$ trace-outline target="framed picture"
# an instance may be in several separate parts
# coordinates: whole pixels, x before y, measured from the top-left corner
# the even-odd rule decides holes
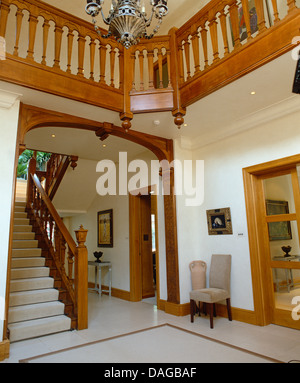
[[[270,241],[283,240],[288,240],[292,239],[292,234],[291,225],[289,221],[283,222],[272,222],[268,223],[269,231],[269,237]],[[266,209],[267,215],[272,215],[289,214],[289,205],[287,201],[266,200]]]
[[[111,209],[107,210],[98,212],[98,247],[113,247],[113,210]]]
[[[255,0],[249,0],[248,3],[249,9],[250,23],[251,35],[258,31],[257,12],[256,14]],[[243,8],[242,5],[239,9],[239,24],[240,40],[241,42],[247,39],[247,30]]]
[[[230,208],[221,208],[223,209],[207,210],[207,215],[208,231],[209,235],[229,235],[233,234]]]

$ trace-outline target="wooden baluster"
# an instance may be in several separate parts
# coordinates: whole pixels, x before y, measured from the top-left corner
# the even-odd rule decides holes
[[[16,37],[14,49],[13,55],[18,56],[19,44],[20,35],[22,23],[23,18],[24,14],[23,14],[22,10],[18,9],[16,13]]]
[[[6,30],[7,24],[8,15],[10,11],[9,3],[6,1],[1,1],[0,7],[1,11],[0,18],[0,37],[1,37],[5,38],[6,34]]]
[[[225,10],[223,8],[220,12],[220,17],[219,15],[220,21],[220,22],[222,33],[224,49],[224,58],[229,52],[228,42],[227,31],[227,27]]]
[[[132,52],[131,58],[132,64],[132,90],[136,90],[135,77],[136,73],[135,75],[136,69],[136,52]]]
[[[115,59],[116,53],[114,48],[112,47],[111,46],[110,57],[110,68],[111,80],[110,85],[111,87],[115,87],[114,81],[115,65]]]
[[[181,41],[179,48],[178,46],[179,60],[179,83],[182,84],[183,84],[185,80],[184,73],[184,53],[183,55],[184,48],[182,43]]]
[[[102,84],[106,84],[105,79],[106,63],[106,59],[107,47],[103,44],[101,40],[100,41],[99,49],[100,61],[100,83]]]
[[[58,263],[60,260],[61,238],[61,234],[57,225],[55,223],[54,234],[54,238],[55,254],[55,258]]]
[[[94,70],[95,52],[95,46],[96,44],[94,40],[92,38],[91,41],[89,45],[90,47],[90,80],[94,80]]]
[[[48,42],[48,38],[50,25],[49,21],[45,19],[43,25],[43,48],[42,59],[41,63],[42,65],[46,65],[46,57]]]
[[[123,50],[119,49],[119,89],[122,90],[124,89],[124,54]]]
[[[274,13],[274,23],[278,23],[276,22],[280,21],[278,9],[277,2],[277,0],[272,0],[272,4]]]
[[[252,38],[251,33],[250,17],[249,8],[249,4],[248,0],[242,0],[242,5],[244,18],[246,26],[247,34],[247,41]]]
[[[191,29],[192,39],[191,37],[193,53],[195,69],[195,74],[199,72],[200,72],[200,57],[199,40],[198,29],[196,25],[194,24]]]
[[[29,17],[29,43],[27,53],[27,59],[30,60],[34,60],[34,49],[36,33],[37,26],[38,20],[36,16],[31,14]]]
[[[60,61],[61,49],[62,37],[63,31],[61,26],[57,25],[56,24],[55,31],[55,55],[53,68],[59,68],[60,70]]]
[[[217,18],[214,16],[209,22],[208,26],[209,26],[212,44],[213,52],[213,62],[215,62],[219,60],[220,59],[219,55],[218,46],[218,39],[217,22]]]
[[[67,61],[67,68],[66,72],[69,73],[71,73],[71,63],[72,59],[73,45],[74,35],[73,31],[69,30],[69,32],[67,36],[67,44],[68,48]]]
[[[239,30],[239,23],[238,6],[236,1],[235,0],[229,8],[230,15],[232,28],[233,37],[233,41],[234,49],[236,49],[240,47],[241,46]]]
[[[148,63],[149,81],[149,89],[154,89],[154,53],[153,49],[149,50],[148,49],[147,55]]]
[[[171,88],[172,87],[171,78],[171,53],[169,49],[168,49],[166,53],[167,57],[167,61],[168,75],[168,88]]]
[[[138,56],[139,60],[139,65],[140,81],[140,91],[143,91],[144,89],[144,56],[143,51],[140,51]]]
[[[70,250],[70,247],[68,250],[68,278],[70,282],[71,287],[73,284],[73,270],[74,260],[74,256]]]
[[[288,9],[288,13],[290,13],[296,9],[297,9],[296,4],[296,0],[287,0]]]
[[[266,30],[265,20],[264,11],[264,7],[263,0],[255,0],[255,5],[257,14],[258,26],[259,32],[264,32],[262,31]]]
[[[77,242],[78,244],[76,248],[75,263],[75,285],[76,307],[76,311],[78,323],[78,330],[86,329],[88,326],[88,253],[87,249],[85,245],[87,233],[87,230],[84,230],[82,225],[79,230],[75,231]]]
[[[84,64],[85,46],[86,40],[83,36],[79,35],[78,40],[78,71],[77,75],[83,77],[84,75]]]
[[[187,80],[191,78],[190,58],[190,45],[189,38],[190,37],[186,36],[184,46],[185,60],[186,64],[187,76]]]
[[[163,58],[162,49],[159,49],[158,52],[158,58],[159,74],[159,88],[162,89],[163,87]]]
[[[207,38],[207,34],[208,32],[205,26],[205,24],[204,23],[201,27],[201,31],[200,31],[202,43],[203,50],[204,56],[204,69],[208,68],[208,51]]]
[[[62,235],[61,237],[60,250],[60,255],[61,271],[64,275],[65,273],[65,264],[66,248],[66,242]]]

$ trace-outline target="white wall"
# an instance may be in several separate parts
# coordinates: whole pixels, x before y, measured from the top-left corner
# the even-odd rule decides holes
[[[177,197],[179,257],[180,275],[181,303],[189,303],[189,292],[191,288],[190,272],[188,267],[190,260],[201,259],[209,264],[212,253],[227,253],[232,254],[232,306],[239,308],[253,310],[253,300],[250,261],[242,170],[245,167],[293,155],[300,153],[300,135],[299,124],[300,112],[296,113],[263,124],[239,134],[199,149],[192,152],[193,160],[205,160],[205,196],[203,205],[195,208],[189,208],[184,205],[184,198]],[[206,219],[206,210],[231,207],[233,235],[215,236],[209,236]],[[179,142],[175,142],[175,158],[183,159],[191,154],[180,149]]]
[[[0,150],[1,154],[0,161],[0,217],[1,215],[0,224],[0,309],[0,343],[3,339],[3,317],[5,302],[7,269],[9,241],[10,225],[13,188],[13,183],[15,156],[17,131],[18,126],[19,106],[19,101],[15,101],[17,96],[0,90],[0,138]]]

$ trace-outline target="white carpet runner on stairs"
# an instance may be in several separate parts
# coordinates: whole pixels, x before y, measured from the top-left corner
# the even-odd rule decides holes
[[[10,332],[10,341],[13,342],[42,336],[69,330],[71,329],[71,319],[64,315],[64,304],[58,301],[59,294],[58,290],[54,288],[54,279],[49,276],[50,269],[45,266],[45,258],[41,256],[41,249],[38,248],[38,241],[36,240],[25,211],[25,202],[15,202],[15,209],[12,258],[11,271],[10,294],[8,324]]]

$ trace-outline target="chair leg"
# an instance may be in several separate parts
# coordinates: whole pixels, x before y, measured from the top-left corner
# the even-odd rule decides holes
[[[190,312],[191,322],[194,323],[195,306],[195,304],[194,300],[192,300],[191,298],[190,303]]]
[[[229,321],[232,321],[231,305],[231,301],[229,297],[228,299],[226,299],[227,304],[227,308],[228,316]]]
[[[210,328],[213,329],[213,310],[214,312],[213,304],[209,304],[210,318]]]

